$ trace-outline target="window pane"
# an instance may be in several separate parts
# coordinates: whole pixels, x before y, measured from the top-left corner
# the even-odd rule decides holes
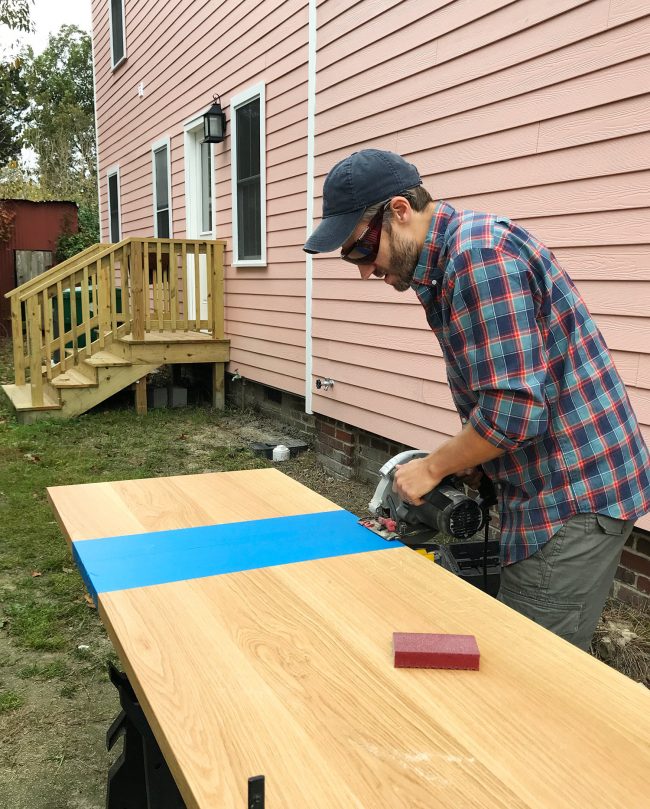
[[[155,151],[155,180],[156,206],[157,210],[169,207],[168,192],[168,182],[167,147],[165,146]]]
[[[260,175],[260,99],[256,98],[250,105],[251,129],[251,176]]]
[[[202,200],[201,215],[201,232],[206,233],[212,231],[212,176],[211,153],[211,148],[209,143],[201,143],[201,196]]]
[[[261,259],[261,213],[260,180],[259,175],[238,185],[238,237],[239,259]]]
[[[119,215],[119,200],[118,177],[116,173],[108,177],[109,215],[109,236],[111,242],[116,242],[120,240]]]
[[[257,98],[237,109],[237,173],[239,179],[244,179],[260,173],[260,99]]]
[[[157,236],[161,238],[166,238],[170,236],[171,227],[170,229],[169,194],[168,181],[169,177],[168,170],[168,149],[166,145],[154,151],[154,171],[155,173],[154,180],[157,231]]]
[[[124,29],[122,13],[122,0],[111,0],[112,43],[113,64],[115,64],[124,57]]]
[[[170,238],[169,215],[169,209],[159,209],[156,214],[157,218],[157,234],[158,238]]]
[[[237,212],[238,234],[238,259],[243,260],[261,260],[262,229],[261,214],[260,140],[260,101],[259,97],[237,108]]]

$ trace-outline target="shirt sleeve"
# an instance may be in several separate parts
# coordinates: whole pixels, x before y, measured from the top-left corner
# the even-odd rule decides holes
[[[536,317],[536,307],[531,266],[521,258],[493,249],[481,248],[469,250],[459,255],[454,262],[453,287],[450,292],[449,341],[452,357],[467,385],[477,397],[477,403],[470,414],[469,421],[477,432],[491,444],[505,450],[515,449],[535,440],[546,431],[548,422],[545,386],[547,375],[547,356]]]

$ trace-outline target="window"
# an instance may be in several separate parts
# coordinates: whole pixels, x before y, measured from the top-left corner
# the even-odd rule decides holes
[[[111,40],[111,50],[112,68],[117,67],[126,57],[126,43],[124,19],[124,0],[109,0]]]
[[[121,238],[120,203],[120,174],[119,167],[115,167],[107,171],[108,210],[109,226],[109,237],[111,242],[119,242]]]
[[[211,144],[207,143],[200,143],[200,151],[201,168],[200,172],[201,182],[201,233],[212,233],[212,161]]]
[[[169,238],[172,234],[170,172],[170,146],[169,137],[153,144],[152,149],[153,190],[154,210],[154,236],[161,238]]]
[[[231,99],[233,234],[233,265],[264,266],[266,262],[266,204],[265,171],[265,87],[261,84]]]

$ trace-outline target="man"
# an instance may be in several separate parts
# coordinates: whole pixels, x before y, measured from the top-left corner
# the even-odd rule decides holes
[[[529,233],[505,217],[455,209],[444,201],[435,202],[423,186],[417,169],[394,153],[369,149],[352,154],[332,168],[324,184],[322,220],[303,248],[310,253],[328,252],[341,248],[342,259],[357,265],[362,279],[379,278],[400,292],[413,288],[441,345],[452,395],[464,425],[461,431],[428,455],[400,467],[395,476],[395,491],[414,504],[446,476],[482,467],[499,491],[502,562],[500,600],[583,649],[588,648],[616,571],[621,550],[637,518],[650,510],[650,458],[622,382],[603,339],[573,283],[550,251]]]

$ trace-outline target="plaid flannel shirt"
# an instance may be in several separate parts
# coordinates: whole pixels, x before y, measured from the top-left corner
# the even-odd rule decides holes
[[[650,458],[623,384],[602,337],[572,281],[546,246],[507,218],[470,211],[458,211],[445,202],[437,203],[430,229],[411,284],[441,345],[454,402],[463,422],[469,421],[480,436],[507,453],[482,466],[499,490],[503,564],[514,563],[536,553],[571,516],[581,512],[599,513],[622,519],[635,519],[650,510]]]

